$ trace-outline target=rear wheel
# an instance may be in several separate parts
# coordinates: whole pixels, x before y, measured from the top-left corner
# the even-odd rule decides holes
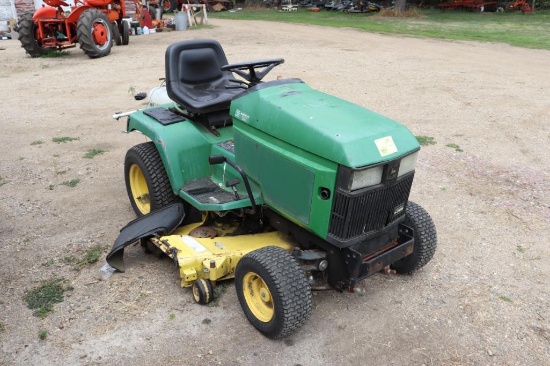
[[[178,196],[174,195],[163,163],[159,153],[153,142],[148,142],[134,146],[127,152],[125,160],[125,180],[127,192],[133,209],[138,217],[142,216],[150,212],[164,207],[179,200]]]
[[[412,254],[392,264],[392,268],[399,273],[410,273],[415,270],[419,269],[428,263],[432,258],[435,252],[437,244],[437,235],[434,223],[428,213],[418,204],[409,201],[406,210],[406,216],[404,224],[414,230],[414,249]]]
[[[37,27],[34,22],[32,18],[32,13],[26,11],[19,22],[18,27],[19,39],[21,43],[21,47],[32,57],[38,57],[44,54],[53,49],[52,48],[42,47],[41,40],[36,39],[37,31]]]
[[[81,14],[77,24],[77,35],[80,48],[91,58],[96,58],[105,56],[110,53],[112,45],[112,39],[113,35],[109,20],[105,14],[96,9],[88,9]]]
[[[242,308],[247,318],[254,327],[266,336],[272,338],[279,338],[284,337],[304,324],[311,314],[312,308],[312,298],[311,291],[305,275],[295,259],[287,252],[280,247],[269,246],[251,252],[243,257],[238,263],[235,274],[235,283],[237,295]]]

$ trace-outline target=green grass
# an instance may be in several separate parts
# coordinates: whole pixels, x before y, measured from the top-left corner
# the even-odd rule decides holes
[[[66,136],[61,136],[63,137],[56,137],[52,138],[52,141],[56,143],[64,143],[73,141],[78,140],[79,140],[79,138],[75,138]]]
[[[513,301],[512,299],[506,296],[499,296],[499,298],[500,300],[512,303]]]
[[[4,185],[5,184],[9,183],[9,181],[4,178],[0,176],[0,187]]]
[[[84,158],[92,159],[93,158],[97,155],[103,154],[108,151],[98,148],[94,148],[89,150],[88,151],[84,156]]]
[[[0,322],[0,333],[6,330],[6,325],[2,322]]]
[[[419,135],[417,136],[415,136],[418,142],[421,146],[427,146],[436,144],[435,138],[429,136]]]
[[[458,144],[450,143],[445,146],[448,147],[449,147],[453,149],[458,152],[463,152],[463,151]]]
[[[322,11],[317,13],[307,12],[304,8],[300,8],[298,12],[282,12],[266,9],[254,10],[245,8],[241,11],[234,13],[226,12],[210,13],[209,17],[213,18],[243,20],[261,20],[338,27],[346,27],[371,32],[443,39],[504,43],[520,47],[543,49],[550,49],[550,33],[547,28],[550,21],[550,10],[538,11],[532,14],[525,15],[520,12],[488,13],[476,13],[457,11],[442,12],[436,9],[419,9],[420,17],[416,18],[405,18],[383,17],[375,13],[369,14],[347,14],[340,12],[334,12]]]
[[[68,51],[55,51],[51,50],[53,51],[48,51],[40,55],[41,58],[57,58],[67,56],[70,54]]]
[[[73,179],[71,180],[62,182],[61,184],[70,187],[75,187],[79,182],[80,184],[80,179]]]
[[[40,331],[39,329],[38,336],[40,340],[45,340],[47,338],[48,334],[47,330],[43,329],[41,329]]]
[[[30,145],[39,145],[44,143],[44,141],[40,140],[35,140],[37,141],[33,141]]]
[[[53,310],[53,305],[62,302],[64,298],[64,293],[73,289],[69,287],[64,286],[65,279],[54,279],[46,282],[42,285],[31,289],[26,292],[23,298],[26,303],[28,308],[34,310],[33,315],[37,317],[44,318]]]
[[[87,250],[84,256],[80,258],[77,258],[73,256],[67,256],[63,258],[63,262],[70,264],[74,264],[73,269],[77,271],[81,270],[85,265],[96,263],[102,255],[104,251],[104,248],[98,245]]]

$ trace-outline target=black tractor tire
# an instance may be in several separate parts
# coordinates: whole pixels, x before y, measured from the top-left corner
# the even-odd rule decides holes
[[[118,22],[113,22],[112,25],[113,36],[113,40],[115,45],[118,46],[122,45],[122,39],[118,24],[116,23]]]
[[[18,24],[19,39],[21,43],[21,47],[25,49],[26,53],[33,57],[33,58],[38,57],[54,49],[46,47],[42,47],[38,40],[37,41],[35,37],[36,31],[36,26],[32,18],[32,13],[26,12],[21,18]]]
[[[113,42],[113,32],[109,20],[106,15],[97,9],[88,9],[81,14],[77,23],[77,35],[80,48],[91,58],[96,58],[103,57],[109,54],[111,50]]]
[[[251,252],[246,255],[239,261],[235,273],[235,283],[237,295],[242,308],[249,322],[259,331],[269,338],[281,338],[286,336],[303,325],[311,315],[312,309],[312,293],[305,274],[294,257],[281,248],[273,246],[267,246]]]
[[[419,205],[413,202],[409,201],[407,205],[406,212],[405,225],[413,229],[414,233],[414,249],[412,254],[392,264],[392,268],[398,273],[404,273],[408,274],[426,265],[433,257],[435,253],[437,245],[437,235],[435,226],[429,214]]]
[[[166,255],[165,254],[161,249],[151,242],[149,238],[144,238],[140,239],[140,244],[144,253],[152,255],[155,257],[159,258],[159,259],[164,257]]]
[[[126,21],[122,21],[122,35],[121,33],[122,41],[122,45],[127,45],[129,44],[130,32],[130,26],[128,22]]]
[[[171,185],[163,163],[157,148],[153,142],[148,142],[136,145],[128,151],[125,158],[124,169],[126,188],[133,209],[138,217],[167,206],[181,199],[173,193]]]
[[[198,304],[205,305],[209,303],[213,300],[213,291],[212,286],[210,281],[206,279],[199,279],[193,283],[192,287],[193,297]]]

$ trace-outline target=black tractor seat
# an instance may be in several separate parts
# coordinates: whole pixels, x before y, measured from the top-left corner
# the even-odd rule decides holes
[[[166,84],[168,95],[172,100],[186,109],[190,114],[199,116],[201,121],[206,122],[210,128],[226,126],[232,122],[229,113],[230,103],[236,96],[247,89],[239,83],[230,79],[236,79],[230,71],[221,71],[221,67],[229,63],[220,44],[214,40],[190,40],[176,43],[169,46],[165,54],[165,62]]]

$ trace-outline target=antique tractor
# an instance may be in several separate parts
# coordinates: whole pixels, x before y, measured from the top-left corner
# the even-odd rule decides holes
[[[103,57],[109,54],[113,43],[117,45],[127,45],[129,41],[129,23],[122,20],[126,13],[124,0],[77,0],[70,13],[66,15],[63,7],[69,7],[67,3],[62,0],[43,0],[48,6],[39,7],[34,13],[26,12],[21,18],[18,24],[19,39],[23,48],[32,57],[37,57],[49,51],[59,51],[76,46],[76,42],[80,44],[80,48],[91,58]]]
[[[428,213],[419,205],[408,200],[420,147],[414,135],[404,126],[362,107],[315,90],[299,79],[280,79],[262,82],[267,73],[285,60],[277,59],[229,64],[219,43],[213,40],[193,40],[171,44],[165,53],[166,92],[163,104],[128,113],[114,114],[115,119],[127,115],[127,132],[139,131],[151,140],[133,147],[126,154],[124,171],[127,193],[137,218],[122,229],[107,257],[107,264],[124,272],[123,249],[138,241],[148,251],[168,255],[176,265],[183,287],[191,287],[195,301],[204,304],[212,300],[217,281],[234,279],[238,299],[248,320],[264,335],[274,338],[283,337],[302,325],[312,312],[312,289],[329,288],[352,291],[358,282],[375,273],[409,273],[422,267],[430,261],[436,249],[436,229]]]

